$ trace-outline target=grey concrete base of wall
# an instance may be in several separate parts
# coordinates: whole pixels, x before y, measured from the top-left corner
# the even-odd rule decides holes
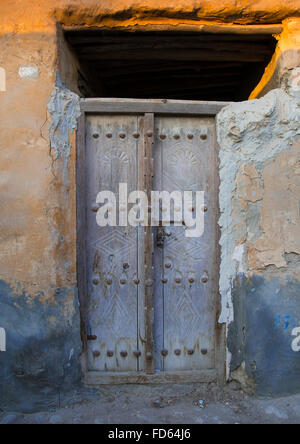
[[[300,292],[300,282],[292,278],[285,283],[279,278],[272,278],[262,275],[252,277],[248,279],[241,275],[235,279],[233,288],[234,321],[229,325],[228,348],[232,355],[231,369],[233,373],[243,365],[247,374],[255,383],[255,390],[258,395],[266,395],[291,394],[300,392],[300,353],[293,351],[292,346],[294,338],[292,333],[296,326],[299,326],[300,314],[299,296]]]
[[[40,302],[44,295],[31,299],[24,294],[18,296],[6,282],[0,281],[0,324],[6,331],[6,351],[0,353],[0,408],[4,410],[28,412],[42,410],[52,405],[56,407],[60,392],[65,392],[80,384],[81,377],[80,358],[81,348],[79,310],[76,289],[56,289],[55,299],[48,303]],[[74,302],[71,310],[72,314],[69,318],[66,304],[66,300]]]

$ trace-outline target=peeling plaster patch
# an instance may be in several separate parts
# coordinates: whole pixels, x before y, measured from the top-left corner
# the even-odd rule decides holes
[[[6,332],[4,328],[0,328],[0,352],[5,352],[6,350]]]
[[[2,67],[0,67],[0,92],[6,92],[6,72],[4,68]]]
[[[226,368],[226,380],[229,381],[231,374],[231,368],[232,354],[227,347],[226,354],[226,364],[225,362]],[[228,338],[228,325],[226,325],[226,338]]]
[[[285,91],[291,96],[295,98],[296,100],[300,101],[300,66],[299,66],[295,68],[286,69],[284,73],[282,74],[281,83],[281,88]],[[300,64],[299,60],[298,62],[298,66]],[[299,59],[300,57],[300,51],[299,53]]]
[[[77,129],[77,120],[81,113],[80,108],[80,97],[71,91],[60,86],[56,86],[51,98],[48,108],[52,118],[52,122],[50,126],[50,144],[53,151],[55,160],[62,159],[64,163],[64,186],[68,186],[68,164],[71,151],[71,147],[70,136],[73,131]]]
[[[254,203],[248,202],[247,209],[246,221],[247,229],[247,236],[248,244],[249,246],[249,242],[254,242],[260,238],[263,234],[263,232],[261,226],[261,201],[259,201]]]
[[[39,74],[39,68],[36,66],[24,66],[19,68],[19,74],[20,78],[25,79],[34,79],[38,78]]]
[[[247,272],[244,264],[244,260],[245,244],[241,244],[237,246],[236,246],[233,253],[232,258],[237,264],[237,272],[239,273],[243,273],[245,274]]]
[[[300,99],[300,67],[293,69],[290,76],[288,84],[289,84],[289,92],[292,96],[299,97]]]
[[[257,189],[266,163],[283,152],[291,149],[295,141],[300,134],[300,102],[280,89],[272,91],[261,99],[240,103],[233,104],[223,109],[217,117],[218,140],[220,147],[220,201],[221,215],[219,223],[221,230],[221,237],[220,244],[222,248],[220,274],[220,291],[222,299],[222,311],[219,319],[219,323],[231,323],[233,319],[233,306],[231,294],[232,283],[240,269],[240,264],[237,270],[235,257],[239,257],[241,250],[235,250],[239,244],[245,243],[244,248],[248,249],[248,235],[246,223],[247,218],[246,209],[241,207],[237,190],[237,179],[239,172],[245,171],[245,164],[251,164],[257,172],[257,177],[254,176],[254,184]],[[258,195],[246,199],[253,202],[262,198]],[[243,267],[243,272],[246,276],[248,271],[244,260]],[[256,233],[251,232],[251,237],[255,239]],[[260,230],[259,223],[256,230]]]
[[[283,269],[283,274],[288,269],[289,275],[292,272],[291,261],[297,260],[297,255],[300,255],[300,223],[299,207],[300,177],[298,173],[300,154],[300,143],[295,141],[294,146],[288,151],[283,152],[275,158],[267,162],[264,167],[263,174],[264,186],[260,217],[261,233],[256,240],[252,240],[248,239],[249,251],[249,263],[250,269],[256,271],[263,270],[268,266],[273,267],[272,273],[275,274],[276,270]]]
[[[71,132],[77,129],[77,120],[81,113],[80,108],[80,97],[69,90],[56,86],[52,96],[48,108],[53,120],[50,129],[50,137],[51,147],[54,151],[55,155],[55,159],[61,158],[68,159],[70,155],[70,150],[71,148],[69,138]]]

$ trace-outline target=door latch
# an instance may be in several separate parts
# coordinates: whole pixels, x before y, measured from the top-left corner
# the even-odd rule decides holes
[[[164,243],[166,238],[171,236],[171,234],[166,232],[165,229],[166,228],[162,225],[161,224],[158,228],[157,226],[157,235],[156,239],[157,247],[162,248],[164,247]]]

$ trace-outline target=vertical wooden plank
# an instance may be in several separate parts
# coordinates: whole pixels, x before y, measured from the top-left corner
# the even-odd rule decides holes
[[[137,227],[138,233],[137,264],[138,264],[138,281],[139,283],[137,287],[138,293],[138,327],[137,334],[138,352],[139,356],[138,361],[138,371],[144,372],[146,368],[146,326],[145,321],[146,313],[145,306],[146,308],[145,293],[145,227],[141,224]],[[138,164],[138,190],[145,190],[145,153],[144,130],[144,115],[138,117],[138,143],[137,147],[138,153],[137,152]]]
[[[85,134],[85,113],[83,113],[78,120],[76,147],[76,193],[77,241],[77,273],[78,293],[80,305],[81,321],[81,330],[83,349],[85,353],[87,349],[87,329],[86,325],[87,311],[86,276],[86,244],[85,240],[86,230],[86,210],[85,199],[86,183],[85,179],[86,175],[85,162],[85,149],[86,145]],[[87,368],[87,362],[83,363]]]
[[[148,226],[145,227],[145,251],[144,255],[145,263],[145,322],[146,344],[146,372],[150,374],[154,372],[154,287],[153,264],[153,230],[148,219]],[[146,113],[144,119],[144,189],[147,193],[149,205],[151,201],[151,194],[153,183],[153,154],[154,132],[154,114],[150,113]]]
[[[154,270],[155,276],[154,299],[154,311],[155,315],[154,328],[155,352],[155,371],[160,372],[164,371],[164,362],[165,358],[164,343],[164,292],[165,280],[163,264],[163,260],[164,250],[163,246],[158,246],[157,241],[158,227],[154,227]],[[160,118],[155,118],[155,139],[153,152],[154,164],[154,170],[153,191],[159,191],[163,190],[162,180],[163,174],[163,160],[164,128],[160,128]]]

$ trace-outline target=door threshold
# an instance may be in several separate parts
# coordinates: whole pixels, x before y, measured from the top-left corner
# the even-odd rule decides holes
[[[216,370],[205,370],[201,371],[192,371],[170,372],[163,372],[151,374],[132,372],[116,373],[118,372],[88,372],[84,378],[84,384],[91,386],[105,385],[138,384],[165,384],[172,383],[170,384],[181,383],[208,383],[217,382],[217,374]]]

